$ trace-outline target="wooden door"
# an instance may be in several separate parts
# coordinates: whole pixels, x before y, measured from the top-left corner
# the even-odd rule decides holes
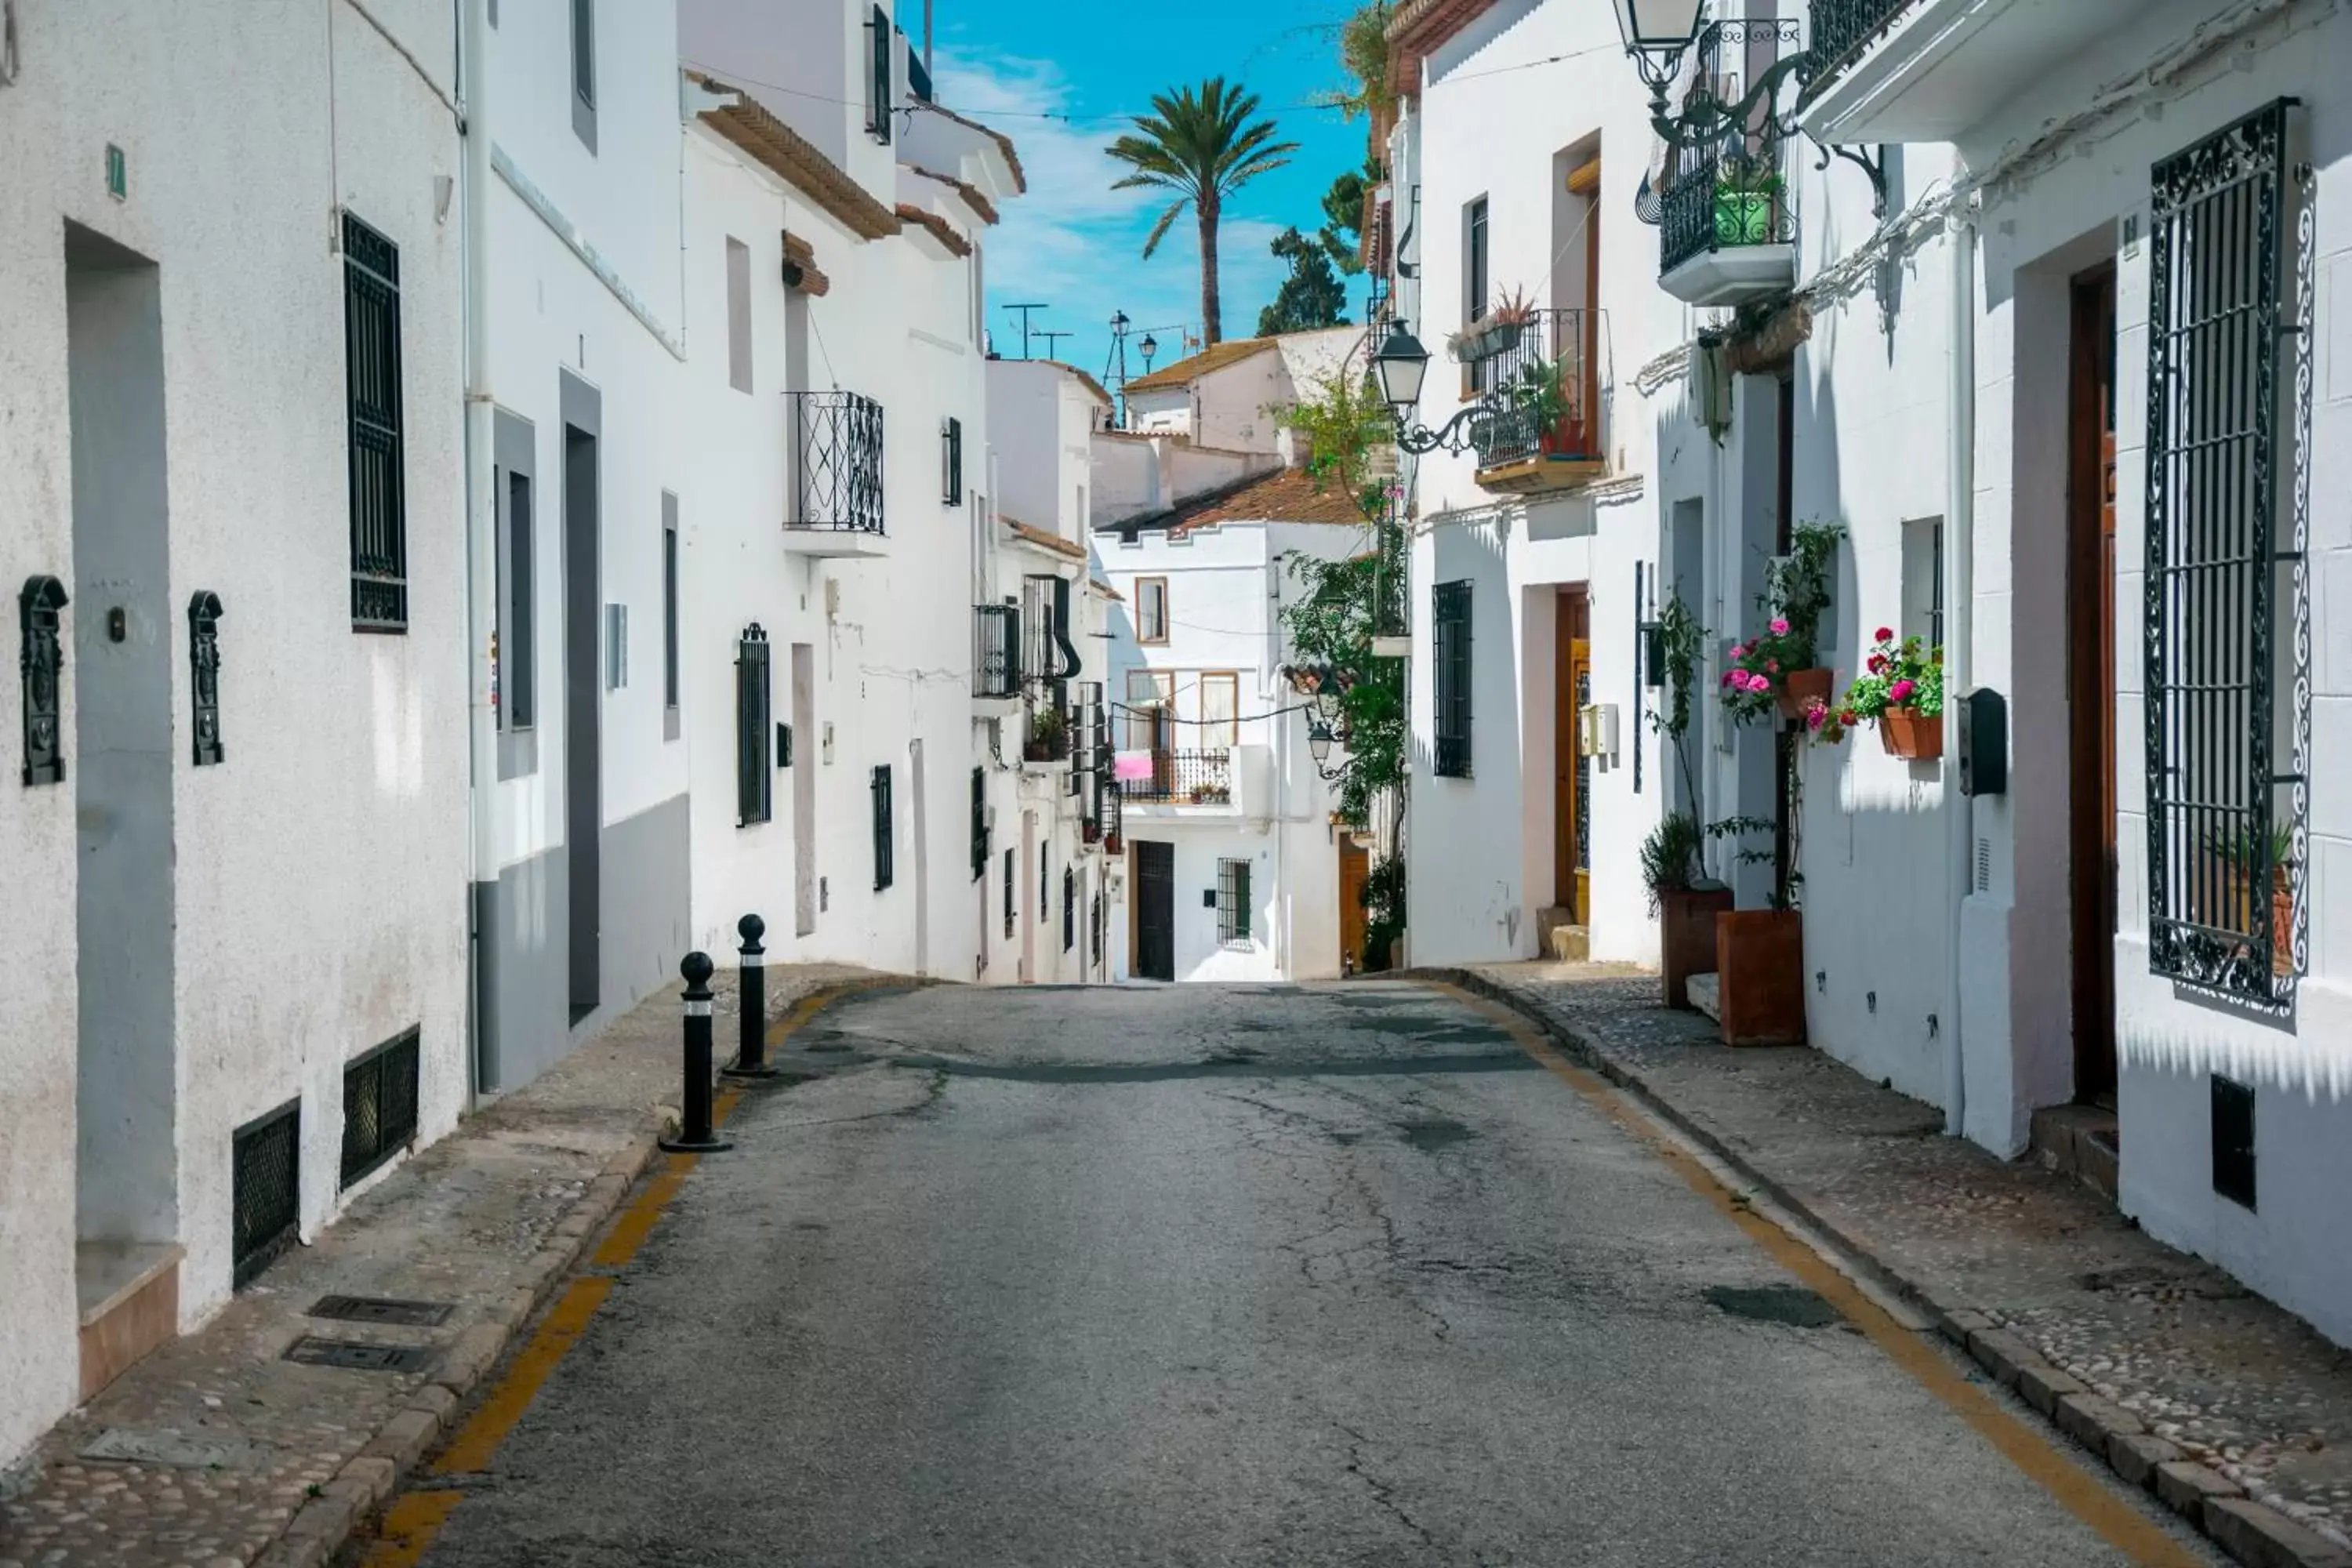
[[[1137,903],[1137,952],[1134,972],[1140,977],[1172,982],[1175,977],[1173,945],[1174,882],[1172,843],[1139,840],[1135,844]]]
[[[1368,919],[1362,897],[1369,872],[1369,852],[1340,829],[1338,873],[1339,923],[1341,969],[1344,974],[1362,973]]]
[[[1555,905],[1571,911],[1572,924],[1587,924],[1590,903],[1590,798],[1591,762],[1580,745],[1580,714],[1591,700],[1589,602],[1582,588],[1562,591],[1558,602],[1558,656],[1555,717]]]
[[[2116,278],[2111,263],[2074,279],[2070,346],[2067,619],[2070,761],[2070,859],[2074,1041],[2077,1100],[2112,1102],[2116,1082],[2114,974],[2117,911],[2116,654]]]

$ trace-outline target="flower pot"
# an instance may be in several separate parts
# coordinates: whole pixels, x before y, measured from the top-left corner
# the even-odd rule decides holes
[[[1940,757],[1943,749],[1941,715],[1924,716],[1912,708],[1887,708],[1879,718],[1878,726],[1883,743],[1888,754],[1909,760],[1928,760]]]
[[[1665,889],[1659,893],[1661,915],[1661,966],[1664,1004],[1671,1007],[1688,1008],[1687,982],[1692,975],[1714,973],[1717,963],[1716,917],[1733,909],[1733,895],[1728,888]]]
[[[1752,910],[1719,912],[1716,924],[1721,1037],[1727,1047],[1801,1045],[1806,1038],[1801,916],[1797,910]]]
[[[1718,188],[1715,199],[1715,223],[1717,245],[1732,247],[1768,244],[1772,240],[1776,192]]]
[[[1814,668],[1788,672],[1775,695],[1780,714],[1785,719],[1794,720],[1802,718],[1810,702],[1818,700],[1825,705],[1829,702],[1833,682],[1833,671],[1826,668]]]
[[[1524,336],[1525,323],[1517,321],[1497,321],[1489,330],[1485,340],[1485,352],[1491,356],[1500,355],[1518,347]]]
[[[2294,972],[2293,942],[2294,931],[2294,904],[2288,871],[2284,867],[2276,868],[2272,902],[2272,969],[2274,975],[2287,975]]]

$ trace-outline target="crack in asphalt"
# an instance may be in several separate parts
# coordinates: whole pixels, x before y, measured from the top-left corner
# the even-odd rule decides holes
[[[1365,1468],[1364,1452],[1370,1446],[1370,1439],[1361,1432],[1335,1417],[1330,1423],[1349,1439],[1349,1459],[1345,1470],[1363,1482],[1376,1505],[1414,1534],[1424,1546],[1434,1547],[1437,1543],[1434,1535],[1415,1519],[1397,1500],[1394,1487],[1377,1477]]]

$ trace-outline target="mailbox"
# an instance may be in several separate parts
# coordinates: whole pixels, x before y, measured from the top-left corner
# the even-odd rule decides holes
[[[1960,792],[1968,797],[1999,795],[2006,793],[2008,768],[2008,731],[2006,700],[2000,693],[1985,687],[1968,691],[1957,706],[1957,751]]]

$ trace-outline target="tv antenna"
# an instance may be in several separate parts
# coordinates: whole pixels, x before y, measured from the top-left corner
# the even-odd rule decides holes
[[[1032,334],[1031,313],[1051,308],[1048,304],[1042,302],[1004,304],[1002,308],[1021,313],[1022,357],[1024,361],[1031,357],[1029,346]]]
[[[1039,329],[1034,335],[1045,341],[1045,356],[1049,359],[1056,358],[1055,343],[1061,339],[1076,335],[1074,330],[1050,330]]]

